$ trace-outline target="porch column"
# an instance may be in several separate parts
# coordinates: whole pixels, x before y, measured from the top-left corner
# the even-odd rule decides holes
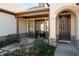
[[[34,38],[35,28],[35,19],[33,17],[33,36]]]
[[[50,34],[49,39],[49,44],[55,46],[56,46],[56,19],[54,18],[50,18],[50,26],[49,24],[50,28],[49,30]]]
[[[76,45],[79,49],[79,13],[77,13],[77,17],[76,26]]]
[[[50,8],[49,21],[49,44],[53,46],[56,46],[56,17],[55,10],[53,10],[53,8],[50,4]]]
[[[46,26],[47,28],[46,18],[45,20],[45,32],[47,31],[46,28],[47,30]]]
[[[18,42],[20,42],[19,30],[19,18],[16,18],[16,26],[17,38]]]
[[[26,24],[27,28],[27,38],[28,36],[28,19],[26,19],[27,21],[27,26]]]

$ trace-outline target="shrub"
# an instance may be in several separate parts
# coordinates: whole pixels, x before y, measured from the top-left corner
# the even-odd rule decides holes
[[[6,45],[8,43],[5,41],[0,41],[0,48]]]
[[[55,49],[55,47],[49,45],[45,42],[44,41],[43,39],[39,40],[41,39],[37,40],[34,42],[33,48],[34,48],[39,51],[39,54],[37,54],[42,56],[44,55],[51,56],[49,55],[54,55]]]
[[[18,50],[15,50],[11,52],[9,50],[9,52],[4,54],[4,56],[29,56],[31,54],[26,51],[21,49],[16,49]]]
[[[8,35],[6,39],[7,41],[7,42],[11,43],[16,42],[18,42],[17,35],[13,34],[12,35]]]
[[[2,41],[0,41],[0,48],[1,48],[7,45],[12,44],[18,42],[17,37],[15,36],[10,35],[8,36],[7,36],[6,40]]]

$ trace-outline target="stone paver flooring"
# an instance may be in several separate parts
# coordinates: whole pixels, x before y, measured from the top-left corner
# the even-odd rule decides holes
[[[55,52],[55,56],[79,56],[79,49],[75,47],[72,43],[58,43],[58,45]]]

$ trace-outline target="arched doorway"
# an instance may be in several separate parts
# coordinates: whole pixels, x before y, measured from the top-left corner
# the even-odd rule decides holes
[[[63,10],[65,11],[62,11],[58,14],[56,22],[57,26],[57,30],[56,33],[57,31],[57,36],[59,41],[71,41],[72,36],[76,35],[75,34],[75,24],[74,20],[75,22],[75,17],[74,13],[68,10]]]

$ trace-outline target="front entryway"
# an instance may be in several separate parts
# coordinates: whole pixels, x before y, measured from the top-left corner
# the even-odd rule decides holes
[[[69,15],[59,15],[59,40],[65,40],[70,41],[71,35],[71,16]]]
[[[35,22],[35,37],[49,38],[48,37],[48,20],[46,19],[47,20],[41,19],[36,19]]]
[[[45,21],[43,20],[35,20],[35,31],[37,31],[41,32],[45,31]]]

